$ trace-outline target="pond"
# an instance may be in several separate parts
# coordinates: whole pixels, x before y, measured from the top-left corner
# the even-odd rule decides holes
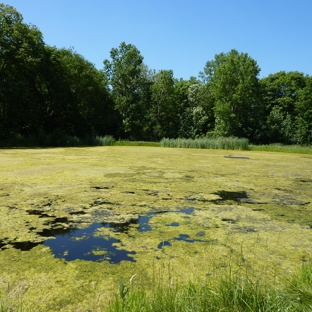
[[[112,232],[123,233],[127,234],[131,226],[136,226],[138,232],[145,232],[152,231],[152,227],[148,223],[153,216],[158,213],[170,213],[170,211],[165,212],[150,212],[143,216],[139,216],[137,220],[133,219],[128,222],[122,223],[94,223],[90,226],[84,229],[69,229],[59,230],[56,232],[52,230],[43,232],[45,236],[50,236],[54,235],[55,237],[45,241],[43,245],[50,247],[55,257],[62,258],[67,261],[78,260],[76,259],[91,261],[106,261],[117,264],[123,261],[127,261],[136,262],[132,255],[136,255],[136,251],[123,250],[121,241],[108,235],[102,236],[97,235],[97,230],[104,228],[109,228]],[[190,243],[201,240],[190,240],[188,234],[180,234],[178,238],[174,238],[174,240],[183,240]],[[177,213],[190,214],[194,211],[194,207],[182,208],[173,212]],[[24,251],[28,245],[28,250],[37,245],[38,244],[24,243]],[[159,244],[158,248],[160,248],[164,245],[170,246],[171,244],[167,241]],[[174,222],[165,226],[179,226],[179,223]]]
[[[108,237],[100,237],[94,236],[96,230],[107,225],[99,223],[95,223],[85,229],[74,230],[69,233],[55,235],[55,239],[49,239],[43,243],[44,245],[50,247],[53,253],[56,257],[63,258],[67,261],[70,261],[78,259],[93,261],[108,261],[111,263],[118,263],[122,261],[135,261],[130,255],[135,253],[134,251],[130,251],[118,249],[114,244],[121,242],[116,239]]]
[[[234,159],[224,158],[226,151],[214,150],[174,149],[142,147],[115,147],[23,149],[4,149],[0,153],[0,265],[2,274],[0,278],[0,291],[11,293],[15,288],[23,298],[17,297],[16,302],[24,301],[29,309],[34,308],[44,311],[73,311],[102,310],[118,290],[118,280],[123,279],[127,285],[134,274],[134,282],[149,289],[156,277],[164,276],[164,283],[170,282],[167,277],[183,283],[191,279],[205,282],[206,277],[214,281],[223,269],[246,270],[268,280],[286,276],[304,262],[310,262],[312,251],[312,156],[308,155],[246,151],[247,159]]]

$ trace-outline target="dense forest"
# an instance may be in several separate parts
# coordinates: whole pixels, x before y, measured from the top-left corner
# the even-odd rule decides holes
[[[102,70],[96,69],[94,65],[72,49],[60,49],[46,45],[42,34],[36,26],[23,23],[22,15],[10,6],[0,3],[0,140],[4,141],[17,136],[32,136],[39,138],[67,135],[75,137],[111,135],[118,139],[154,141],[158,141],[163,138],[186,138],[232,136],[248,138],[252,143],[259,144],[279,143],[288,144],[312,144],[312,77],[299,72],[279,72],[259,79],[260,69],[256,61],[246,53],[240,53],[234,49],[226,53],[216,54],[214,60],[208,60],[198,78],[192,77],[188,80],[176,79],[172,70],[153,70],[146,65],[140,51],[132,44],[121,43],[119,47],[110,49],[110,60],[104,60]]]

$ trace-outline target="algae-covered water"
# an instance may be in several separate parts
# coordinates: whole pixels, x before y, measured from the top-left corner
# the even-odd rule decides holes
[[[312,157],[308,155],[243,151],[243,155],[250,158],[223,158],[228,152],[217,150],[171,149],[152,147],[114,147],[36,149],[0,149],[0,292],[12,301],[23,298],[25,305],[45,311],[95,311],[106,305],[116,291],[119,278],[128,281],[134,274],[136,283],[148,285],[158,273],[170,264],[170,276],[179,280],[214,278],[219,268],[249,266],[257,274],[273,279],[278,276],[287,274],[303,263],[311,259],[312,245]]]

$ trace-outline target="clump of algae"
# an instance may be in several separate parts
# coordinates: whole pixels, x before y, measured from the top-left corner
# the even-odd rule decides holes
[[[116,290],[116,284],[119,279],[127,280],[136,273],[136,281],[152,281],[157,271],[166,271],[170,264],[170,276],[182,281],[191,278],[217,278],[218,271],[225,267],[248,268],[257,276],[275,280],[278,275],[287,274],[304,261],[310,261],[311,245],[312,182],[310,178],[311,158],[299,155],[256,152],[247,152],[249,159],[224,159],[223,151],[207,150],[188,150],[139,147],[98,147],[90,148],[1,150],[0,158],[0,221],[0,265],[2,269],[1,284],[2,293],[14,298],[21,294],[29,307],[36,306],[45,311],[69,311],[94,309],[105,304]],[[54,256],[49,248],[41,244],[48,237],[41,235],[45,231],[72,228],[85,228],[95,222],[128,225],[123,232],[117,231],[118,227],[102,227],[94,235],[116,237],[119,242],[114,244],[119,248],[137,253],[133,256],[136,262],[123,261],[118,264],[78,260],[67,262]],[[17,249],[15,243],[30,242],[34,247],[27,251]],[[140,230],[140,217],[147,217],[148,229]],[[221,198],[225,194],[237,194],[245,194],[245,198]],[[103,250],[94,249],[93,253],[106,254]]]

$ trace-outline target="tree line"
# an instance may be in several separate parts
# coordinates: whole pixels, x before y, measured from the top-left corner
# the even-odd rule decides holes
[[[47,135],[92,136],[109,134],[117,138],[132,140],[158,141],[163,138],[186,138],[232,136],[247,138],[254,143],[312,144],[312,77],[299,72],[279,72],[259,79],[260,69],[256,61],[246,53],[240,53],[234,49],[226,53],[216,54],[213,60],[207,61],[202,72],[197,77],[191,77],[187,80],[175,78],[172,70],[152,70],[144,62],[144,58],[136,46],[123,42],[116,48],[110,50],[110,59],[104,60],[102,70],[96,69],[94,65],[72,49],[59,49],[45,44],[42,34],[36,26],[25,24],[22,15],[9,5],[0,4],[0,140],[5,140],[18,135],[43,137]]]

